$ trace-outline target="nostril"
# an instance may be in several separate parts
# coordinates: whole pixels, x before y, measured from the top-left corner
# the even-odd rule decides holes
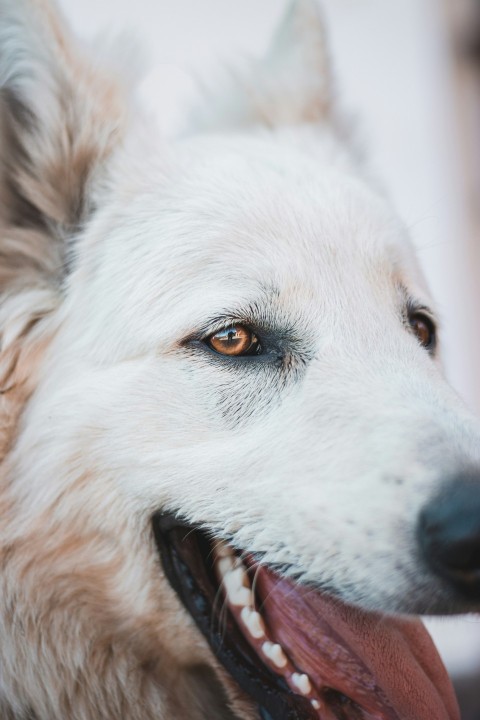
[[[434,571],[455,586],[456,590],[474,599],[480,599],[480,475],[469,474],[458,477],[445,488],[440,495],[429,504],[421,513],[418,529],[418,539],[425,558]]]
[[[444,565],[452,571],[463,573],[471,573],[480,570],[480,538],[475,536],[458,539],[439,547],[437,551]]]

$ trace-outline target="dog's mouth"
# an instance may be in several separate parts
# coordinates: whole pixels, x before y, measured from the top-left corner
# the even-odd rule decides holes
[[[458,720],[459,712],[451,683],[429,635],[419,620],[380,615],[349,606],[338,599],[314,588],[299,584],[256,561],[253,555],[238,552],[226,543],[169,515],[156,515],[153,519],[154,534],[166,574],[172,586],[208,641],[214,653],[238,685],[258,706],[262,720],[433,720]]]

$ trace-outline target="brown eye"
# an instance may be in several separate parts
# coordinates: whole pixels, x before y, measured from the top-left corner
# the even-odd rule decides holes
[[[260,344],[255,334],[248,328],[242,325],[232,325],[208,337],[206,341],[208,346],[220,354],[230,356],[242,356],[259,354],[260,348]]]
[[[415,335],[422,346],[431,351],[435,350],[436,340],[436,335],[435,326],[432,320],[426,315],[419,312],[415,312],[410,316],[409,321]]]

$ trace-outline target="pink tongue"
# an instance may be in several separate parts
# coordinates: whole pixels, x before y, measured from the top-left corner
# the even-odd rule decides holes
[[[256,589],[261,603],[262,613],[274,638],[284,649],[298,670],[307,674],[320,693],[327,688],[332,688],[348,697],[360,706],[368,718],[379,720],[460,720],[459,711],[453,688],[441,660],[427,631],[419,620],[394,617],[365,612],[344,604],[332,597],[295,584],[262,567],[256,570]],[[349,717],[347,707],[344,717]]]

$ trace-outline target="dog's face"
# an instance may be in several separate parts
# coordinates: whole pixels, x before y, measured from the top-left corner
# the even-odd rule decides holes
[[[281,138],[214,138],[180,145],[176,177],[160,179],[148,171],[115,206],[101,209],[84,241],[88,249],[71,278],[68,307],[46,363],[44,376],[29,409],[28,421],[37,429],[46,413],[53,423],[42,430],[42,454],[62,437],[94,478],[113,477],[117,492],[142,516],[163,508],[231,537],[237,546],[263,553],[266,561],[288,565],[305,579],[324,584],[348,600],[383,610],[417,611],[448,607],[440,583],[421,572],[416,537],[418,515],[437,488],[456,474],[473,452],[475,436],[439,370],[431,302],[420,279],[406,235],[379,198],[345,172],[328,169],[296,148],[282,148]],[[60,488],[72,465],[61,457],[57,471]]]
[[[38,562],[43,579],[68,577],[75,591],[66,606],[84,630],[75,610],[79,595],[108,628],[112,640],[138,654],[158,684],[193,667],[212,666],[239,717],[287,717],[401,717],[410,711],[419,720],[438,706],[438,717],[455,717],[453,702],[438,695],[424,709],[408,705],[397,688],[385,689],[377,655],[363,649],[370,679],[353,682],[351,672],[330,676],[301,654],[314,651],[298,629],[296,641],[282,635],[281,619],[294,627],[300,615],[324,613],[341,637],[336,651],[353,653],[349,632],[372,616],[342,610],[344,601],[367,610],[407,613],[464,611],[475,607],[476,595],[438,571],[429,560],[428,508],[453,482],[471,488],[478,463],[478,428],[442,378],[434,310],[403,229],[379,195],[369,189],[339,141],[324,88],[299,81],[289,102],[283,100],[284,86],[274,90],[277,76],[316,71],[298,61],[299,32],[308,17],[310,29],[304,42],[322,70],[318,21],[310,3],[298,3],[252,93],[264,93],[270,130],[257,122],[228,133],[212,133],[180,141],[170,148],[139,138],[145,127],[120,115],[107,121],[111,107],[95,108],[82,131],[90,181],[82,185],[79,171],[68,179],[85,200],[78,217],[54,217],[57,199],[38,197],[42,187],[33,190],[34,151],[7,190],[13,212],[3,219],[16,254],[3,274],[13,284],[6,305],[41,298],[50,312],[24,310],[5,352],[15,347],[15,361],[9,364],[9,387],[24,387],[28,401],[4,464],[10,485],[4,503],[16,510],[4,536],[11,543],[49,541]],[[74,248],[60,303],[48,282],[19,283],[14,270],[32,237],[46,246],[53,228],[56,244],[52,257],[66,257],[57,240],[67,234]],[[215,596],[226,579],[221,560],[242,569],[247,600],[236,602],[235,588],[226,597],[233,646],[245,644],[241,661],[225,655],[206,616],[217,621]],[[10,166],[29,151],[44,117],[14,88],[5,100],[14,141]],[[226,702],[200,689],[196,698],[162,697],[158,712],[183,717],[231,717]],[[268,627],[257,630],[240,615],[252,612],[249,580],[261,560],[258,584]],[[223,671],[183,609],[179,595],[229,671]],[[399,634],[426,645],[418,627],[397,621]],[[286,665],[263,649],[266,641],[290,651]],[[264,684],[280,677],[280,687],[266,693],[252,677],[252,666]],[[195,682],[191,671],[181,688],[207,686],[204,671]],[[327,685],[356,701],[349,705],[326,692]],[[278,584],[279,608],[268,606]],[[370,681],[370,696],[387,700],[365,700],[362,694]],[[315,682],[315,693],[294,672]],[[34,231],[19,220],[28,212]],[[444,678],[433,659],[433,676]],[[289,34],[293,51],[284,50]],[[332,628],[320,636],[333,639]]]

